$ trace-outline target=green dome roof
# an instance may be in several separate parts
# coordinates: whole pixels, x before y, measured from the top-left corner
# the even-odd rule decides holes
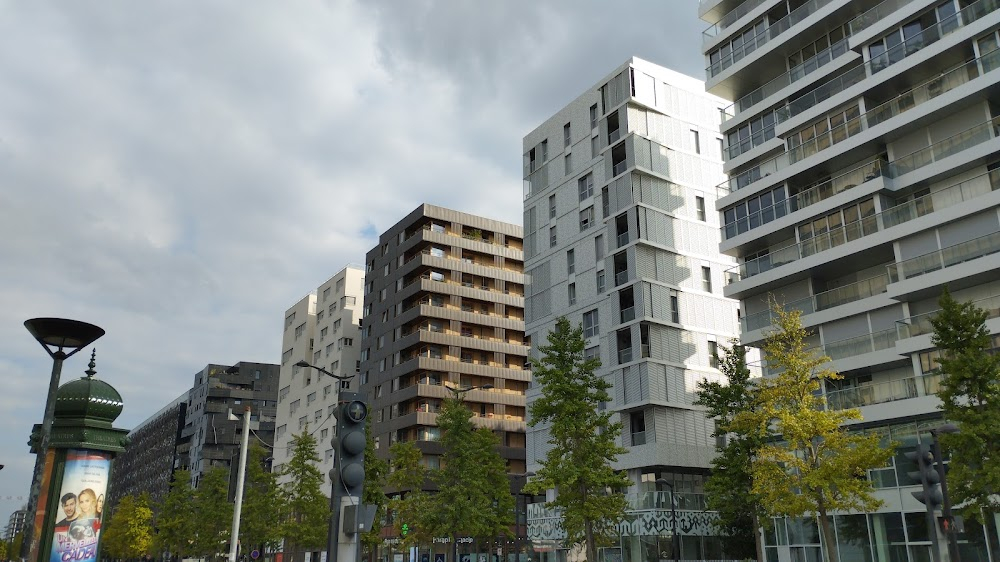
[[[54,409],[55,418],[89,418],[93,420],[112,422],[119,416],[123,408],[123,401],[117,390],[107,383],[96,378],[94,353],[85,376],[62,385],[57,392]]]

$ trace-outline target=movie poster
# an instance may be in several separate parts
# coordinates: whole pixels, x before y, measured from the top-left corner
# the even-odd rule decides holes
[[[67,453],[61,489],[58,498],[58,505],[50,558],[50,562],[96,562],[98,544],[101,526],[101,519],[110,469],[111,454],[101,452],[70,449]]]

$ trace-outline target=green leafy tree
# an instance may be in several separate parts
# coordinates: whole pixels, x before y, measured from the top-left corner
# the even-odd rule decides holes
[[[233,505],[228,501],[229,481],[229,470],[220,466],[210,468],[203,473],[194,494],[193,505],[193,512],[186,515],[193,518],[194,530],[192,547],[195,553],[204,557],[213,557],[226,551],[226,544],[230,537],[233,512]]]
[[[292,456],[284,466],[282,473],[290,479],[284,486],[288,499],[288,517],[283,529],[283,534],[287,542],[295,546],[297,550],[315,550],[325,548],[331,513],[328,499],[321,490],[323,475],[317,466],[320,460],[317,451],[317,440],[309,433],[307,424],[305,428],[300,434],[294,435],[290,443]]]
[[[155,519],[156,532],[156,550],[168,552],[180,558],[190,557],[195,554],[192,548],[191,541],[195,533],[195,522],[191,514],[194,508],[194,492],[190,484],[190,472],[186,470],[178,470],[173,473],[173,478],[169,491],[164,498],[162,506]]]
[[[373,552],[381,542],[381,527],[380,522],[384,519],[388,499],[384,492],[387,482],[387,476],[389,469],[389,463],[377,456],[374,440],[371,434],[371,424],[366,424],[366,445],[364,461],[365,465],[365,478],[362,496],[362,503],[376,507],[372,528],[362,534],[362,544],[367,551]]]
[[[9,551],[13,556],[11,557],[16,557],[21,551],[22,546],[24,537],[22,532],[16,534],[13,539]]]
[[[786,311],[775,303],[775,329],[766,336],[764,352],[768,367],[780,373],[759,382],[759,408],[736,413],[733,425],[737,432],[765,437],[771,429],[782,438],[782,442],[770,442],[760,448],[751,465],[752,492],[769,515],[795,517],[810,513],[818,518],[825,546],[824,558],[827,562],[836,561],[836,542],[829,513],[834,510],[874,511],[883,504],[874,496],[872,482],[867,478],[868,470],[884,466],[893,455],[894,446],[883,447],[877,434],[848,433],[843,426],[845,422],[862,419],[858,409],[828,410],[820,392],[821,384],[842,377],[824,366],[830,359],[807,347],[808,331],[802,327],[798,310]]]
[[[421,452],[413,442],[395,442],[390,448],[390,471],[386,478],[388,487],[400,492],[388,500],[387,508],[392,514],[391,520],[394,531],[402,537],[404,548],[427,543],[433,538],[425,519],[430,508],[428,494],[423,490],[427,477],[427,472],[421,461]],[[403,533],[403,524],[406,525],[407,533]]]
[[[719,514],[719,526],[728,535],[723,548],[730,558],[742,560],[753,558],[764,560],[759,530],[761,518],[765,515],[759,500],[753,492],[752,460],[763,445],[769,432],[761,433],[755,428],[751,431],[737,431],[732,421],[740,412],[754,412],[759,410],[757,388],[746,362],[746,348],[734,340],[731,347],[722,349],[719,368],[727,383],[704,380],[698,384],[698,395],[694,404],[707,407],[706,416],[716,419],[716,430],[712,436],[725,439],[724,444],[717,448],[717,455],[712,462],[712,471],[705,485],[708,507]]]
[[[476,429],[472,423],[472,411],[466,407],[460,398],[452,397],[445,400],[436,420],[441,432],[441,444],[444,452],[441,460],[442,468],[431,472],[431,478],[439,490],[431,496],[428,523],[432,536],[447,536],[453,541],[459,536],[494,537],[506,533],[514,522],[513,515],[514,503],[506,473],[506,465],[497,450],[499,443],[498,437],[486,428]]]
[[[117,505],[107,525],[102,529],[101,538],[101,548],[103,553],[112,558],[139,558],[152,552],[153,540],[153,515],[148,494],[144,493],[137,498],[128,495],[122,498]]]
[[[959,303],[945,289],[939,301],[942,310],[931,319],[934,330],[931,342],[942,351],[938,361],[943,375],[938,393],[945,418],[959,426],[959,433],[941,435],[942,446],[951,456],[947,484],[952,503],[959,506],[963,516],[980,521],[982,514],[1000,512],[1000,450],[997,446],[1000,436],[1000,356],[994,353],[992,339],[985,325],[988,313],[969,302]]]
[[[8,560],[9,544],[5,541],[0,541],[0,560]]]
[[[281,527],[275,522],[286,520],[287,502],[283,491],[277,483],[277,475],[265,469],[265,461],[270,453],[258,444],[249,447],[246,471],[239,538],[242,552],[248,552],[255,548],[263,551],[268,548],[278,548],[283,537]]]
[[[627,505],[623,491],[631,483],[625,473],[614,470],[611,465],[626,450],[618,443],[622,425],[611,421],[611,412],[599,412],[598,404],[612,400],[608,392],[611,384],[593,372],[601,365],[598,359],[585,359],[582,327],[573,328],[565,317],[560,317],[547,338],[548,344],[540,347],[541,358],[534,364],[533,376],[541,388],[541,397],[532,404],[530,425],[549,424],[551,446],[535,477],[524,487],[527,493],[538,494],[547,489],[558,489],[557,497],[546,506],[560,510],[567,545],[575,546],[586,545],[586,561],[597,562],[597,546],[609,543],[617,534],[616,526],[624,517]]]

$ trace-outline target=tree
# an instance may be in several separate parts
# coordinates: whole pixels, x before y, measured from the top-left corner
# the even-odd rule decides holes
[[[840,374],[822,366],[830,360],[807,347],[808,331],[802,327],[799,310],[787,311],[774,303],[775,329],[765,336],[764,353],[768,367],[780,373],[760,381],[758,409],[737,412],[732,425],[737,431],[765,438],[770,430],[781,436],[782,442],[769,441],[751,462],[752,492],[769,515],[795,517],[811,512],[818,517],[825,547],[824,558],[827,562],[836,561],[836,542],[829,514],[833,510],[875,511],[883,503],[874,496],[872,482],[867,478],[868,470],[884,466],[893,454],[894,446],[881,447],[879,435],[848,432],[843,426],[845,422],[862,419],[859,409],[828,410],[819,389],[825,381],[840,379]]]
[[[191,557],[194,553],[191,544],[191,540],[195,533],[195,522],[191,515],[194,508],[194,493],[190,484],[190,472],[186,470],[177,470],[173,474],[169,492],[165,496],[161,509],[155,519],[155,524],[157,532],[156,539],[157,550],[166,551],[179,558]]]
[[[256,443],[249,448],[246,471],[239,538],[242,551],[247,552],[257,548],[263,551],[267,548],[278,548],[283,537],[281,526],[275,523],[286,520],[287,502],[284,493],[277,483],[277,475],[265,469],[265,461],[269,452]]]
[[[196,554],[205,557],[213,557],[225,551],[225,545],[230,536],[233,513],[233,505],[228,500],[229,480],[229,470],[220,466],[213,466],[203,473],[193,498],[193,512],[186,515],[193,518],[194,528],[192,548]]]
[[[9,544],[5,541],[0,541],[0,560],[8,560]]]
[[[753,558],[763,560],[761,537],[759,532],[760,520],[765,514],[759,500],[752,491],[753,485],[751,462],[765,442],[769,432],[761,434],[757,431],[737,431],[732,422],[738,413],[759,411],[757,388],[746,362],[746,348],[734,339],[730,348],[724,348],[719,368],[727,383],[704,380],[698,383],[698,395],[694,404],[707,407],[706,416],[716,420],[715,438],[725,438],[725,443],[717,448],[717,455],[712,462],[712,471],[705,485],[708,507],[719,514],[719,525],[728,538],[723,548],[730,558],[743,560]]]
[[[290,479],[285,486],[288,499],[288,517],[283,528],[283,535],[287,541],[299,549],[310,550],[325,548],[331,513],[328,499],[322,492],[323,473],[315,466],[320,460],[316,451],[317,441],[309,432],[307,424],[305,429],[299,434],[293,436],[290,445],[293,454],[282,470],[282,474]]]
[[[453,542],[459,536],[492,537],[507,533],[513,522],[514,499],[511,493],[505,463],[497,451],[500,439],[486,428],[475,429],[471,421],[472,413],[457,396],[445,399],[437,418],[437,424],[441,431],[441,444],[444,451],[441,460],[442,468],[431,472],[431,478],[439,490],[431,496],[428,522],[432,536],[449,536]]]
[[[422,452],[412,442],[396,442],[390,447],[391,463],[387,480],[388,486],[401,492],[388,500],[387,508],[391,513],[392,525],[396,533],[402,537],[404,548],[431,541],[432,536],[424,519],[429,511],[428,494],[423,490],[427,477],[427,470],[421,463]],[[402,531],[405,524],[407,532]]]
[[[365,550],[374,551],[381,542],[381,527],[380,523],[385,517],[387,498],[384,492],[387,483],[386,479],[389,471],[389,464],[377,456],[374,440],[371,434],[371,424],[366,424],[366,445],[364,461],[365,465],[365,478],[361,503],[375,507],[375,513],[371,528],[360,536]]]
[[[22,532],[18,532],[14,537],[11,543],[11,547],[8,551],[16,557],[21,551],[22,546],[24,537]]]
[[[612,468],[611,463],[626,451],[618,442],[622,424],[611,422],[611,412],[598,412],[598,404],[612,400],[608,391],[612,384],[593,373],[600,365],[599,359],[584,359],[584,341],[581,327],[572,328],[566,317],[560,317],[547,338],[548,344],[540,347],[541,358],[534,364],[533,376],[541,387],[541,397],[532,404],[530,425],[549,424],[551,446],[536,475],[524,488],[527,493],[538,494],[547,489],[557,489],[557,497],[546,505],[561,511],[567,546],[586,546],[586,561],[596,562],[598,544],[608,544],[613,536],[617,536],[616,525],[623,519],[627,505],[622,490],[631,484],[627,475]]]
[[[958,303],[945,288],[939,302],[941,309],[931,320],[934,331],[931,342],[942,352],[938,362],[943,375],[938,393],[945,419],[956,423],[960,429],[959,433],[941,435],[941,445],[951,456],[947,485],[952,504],[959,505],[963,516],[979,521],[983,513],[994,513],[1000,511],[1000,456],[996,445],[1000,423],[1000,355],[993,353],[993,342],[985,323],[988,313],[969,302]]]
[[[103,528],[101,535],[102,552],[112,558],[139,558],[152,552],[153,540],[153,515],[148,494],[144,493],[137,498],[128,495],[122,498],[117,505],[109,523]]]

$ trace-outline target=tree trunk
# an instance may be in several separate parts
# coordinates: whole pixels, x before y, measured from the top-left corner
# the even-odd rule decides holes
[[[765,562],[763,547],[763,543],[760,523],[758,515],[754,514],[752,518],[753,527],[757,560],[759,562]]]
[[[821,496],[817,504],[818,509],[817,512],[823,537],[825,557],[826,562],[838,562],[836,554],[836,540],[830,520],[829,516],[826,511],[825,502]]]
[[[597,562],[596,544],[593,529],[593,522],[588,519],[585,523],[586,553],[586,562]]]

